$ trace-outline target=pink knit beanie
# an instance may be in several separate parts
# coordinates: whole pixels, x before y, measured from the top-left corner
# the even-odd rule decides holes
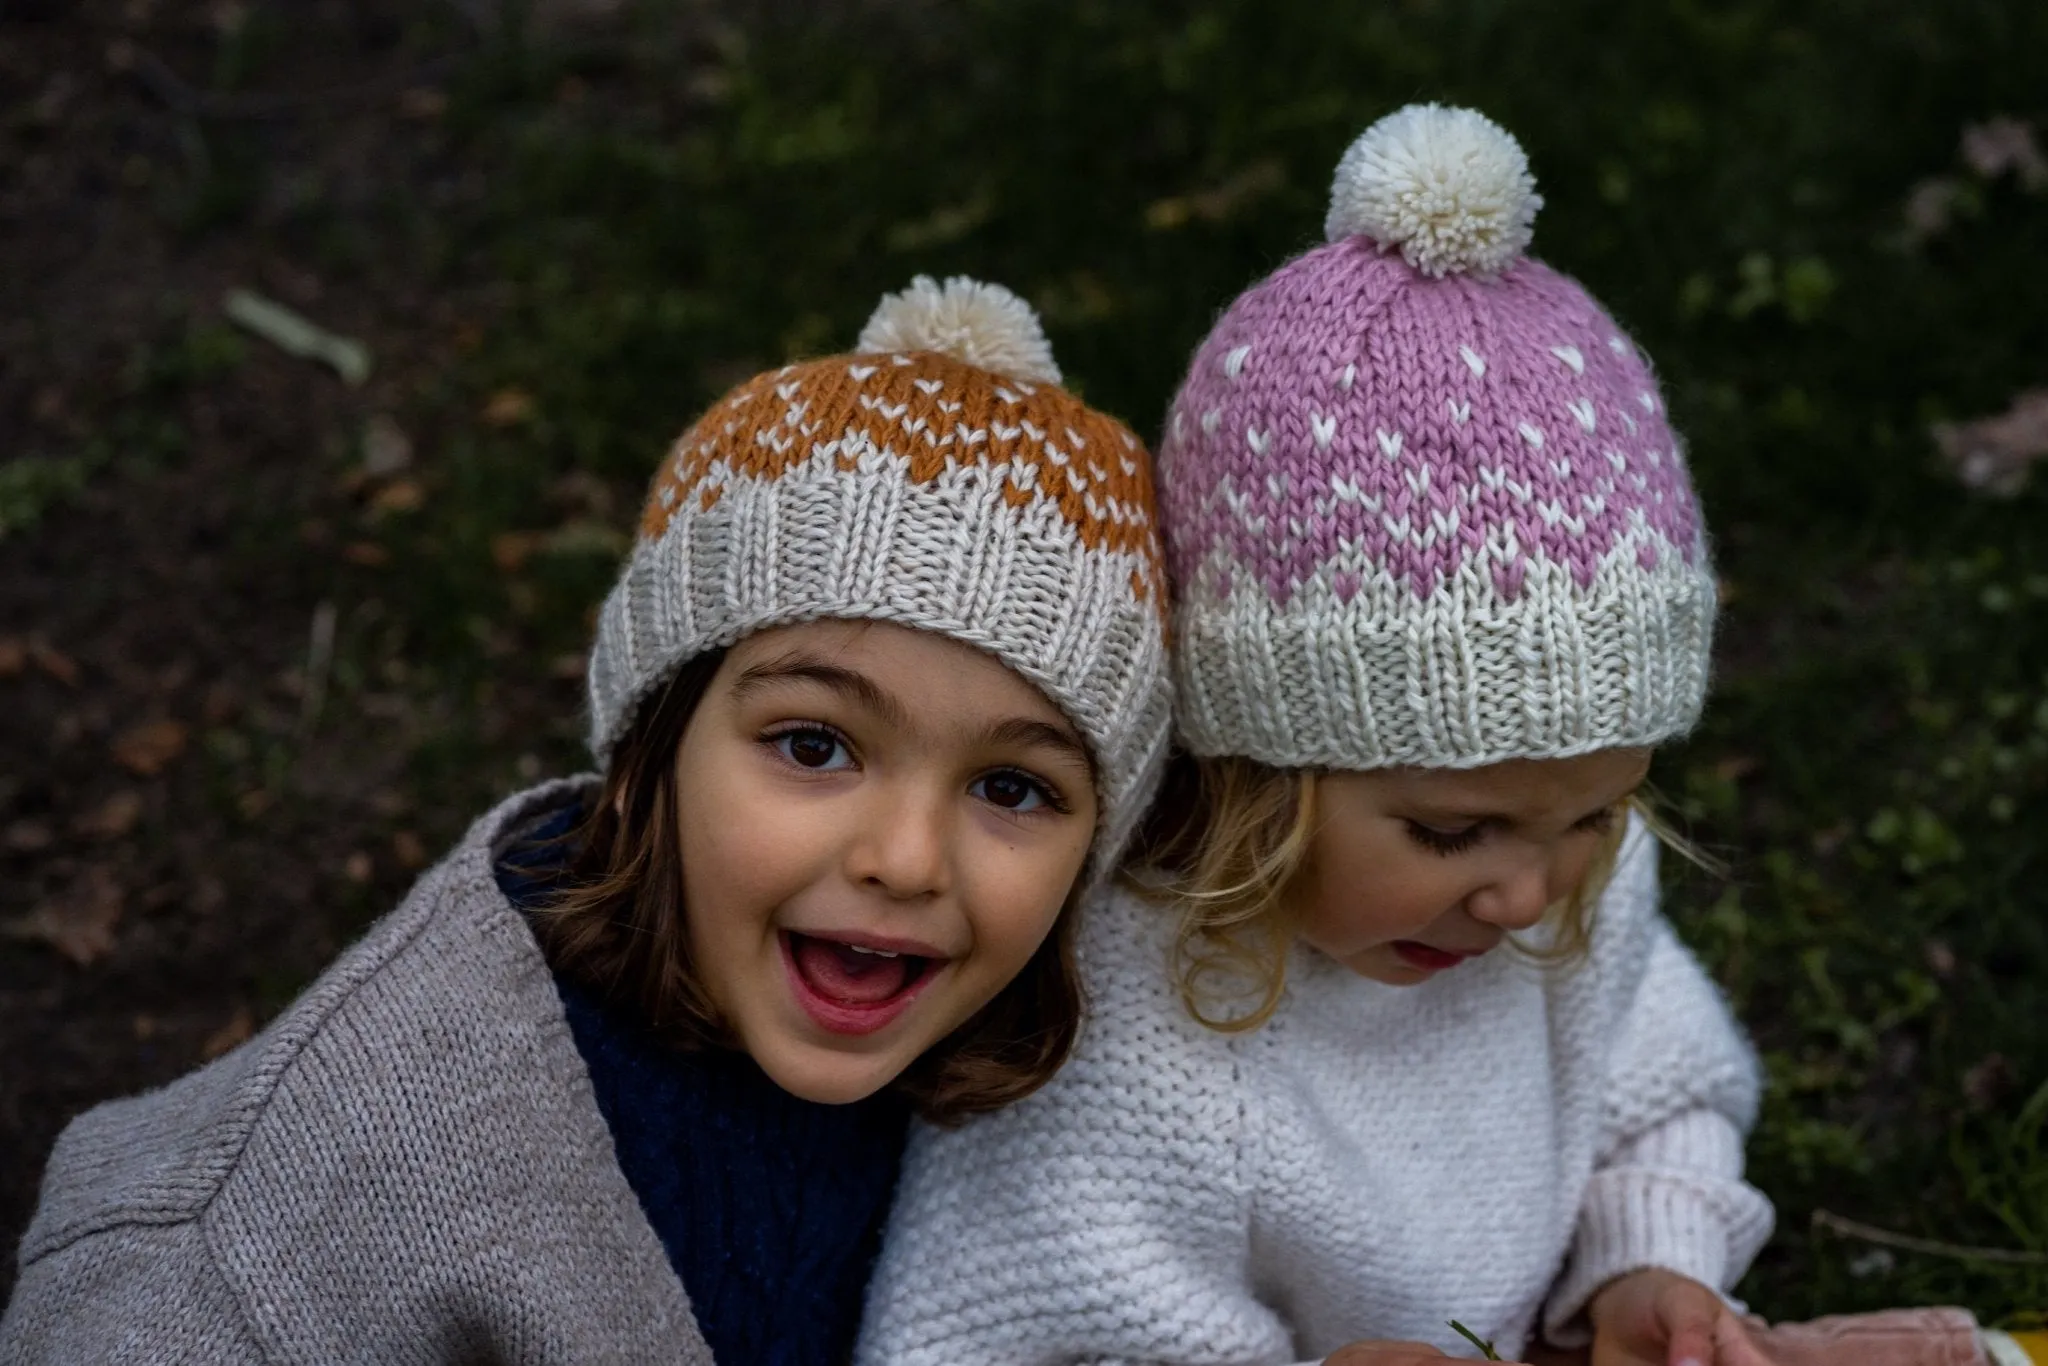
[[[1157,475],[1171,572],[1177,584],[1176,659],[1181,737],[1197,755],[1243,755],[1284,767],[1468,766],[1656,743],[1690,729],[1704,703],[1716,595],[1703,526],[1681,449],[1645,357],[1580,285],[1523,254],[1540,199],[1515,139],[1476,112],[1423,104],[1381,119],[1352,145],[1338,166],[1323,245],[1290,262],[1235,300],[1200,346],[1171,410]]]

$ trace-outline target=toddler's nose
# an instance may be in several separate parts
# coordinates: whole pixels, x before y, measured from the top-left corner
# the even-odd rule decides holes
[[[1550,901],[1548,871],[1541,860],[1528,860],[1512,869],[1472,894],[1467,900],[1467,911],[1473,918],[1508,931],[1526,930],[1541,921]]]

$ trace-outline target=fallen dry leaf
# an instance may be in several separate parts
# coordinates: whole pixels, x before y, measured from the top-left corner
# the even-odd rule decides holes
[[[55,842],[55,832],[47,822],[33,819],[24,819],[10,823],[0,835],[0,847],[10,852],[28,853],[42,851]]]
[[[428,860],[424,844],[416,833],[410,830],[399,830],[392,837],[393,855],[402,867],[411,870],[423,867]]]
[[[536,410],[532,396],[519,388],[504,388],[491,395],[480,413],[481,419],[487,426],[501,429],[517,425],[530,419]]]
[[[203,1041],[200,1051],[201,1060],[209,1062],[215,1060],[248,1040],[254,1034],[254,1018],[248,1006],[238,1006],[228,1020]]]
[[[1811,845],[1815,853],[1823,857],[1831,856],[1854,832],[1854,827],[1846,821],[1839,821],[1812,834]]]
[[[68,656],[40,638],[32,638],[27,645],[27,651],[30,659],[49,676],[69,687],[76,686],[80,676],[79,666]]]
[[[546,533],[526,531],[497,533],[492,539],[491,550],[494,563],[501,573],[516,574],[546,541]]]
[[[2009,497],[2019,493],[2033,462],[2048,455],[2048,388],[2019,393],[2006,413],[1961,423],[1935,423],[1930,430],[1935,443],[1964,486],[1996,496]]]
[[[580,653],[566,653],[555,657],[551,662],[549,668],[550,675],[554,678],[567,681],[580,680],[585,677],[587,670],[587,657]]]
[[[342,550],[343,558],[356,565],[373,568],[385,566],[391,557],[384,547],[373,542],[358,542],[348,543]]]
[[[550,555],[612,557],[623,555],[632,545],[631,535],[621,529],[589,519],[575,519],[547,533],[541,548]]]
[[[434,87],[420,86],[403,91],[398,98],[398,110],[401,116],[409,120],[425,122],[436,120],[445,114],[449,103],[448,96],[442,91]]]
[[[1158,200],[1149,206],[1145,215],[1147,226],[1155,230],[1173,230],[1193,219],[1212,222],[1226,221],[1242,206],[1284,186],[1286,179],[1285,167],[1277,159],[1265,159],[1248,166],[1217,185],[1183,195]]]
[[[42,903],[28,914],[0,925],[7,937],[43,942],[80,967],[89,967],[112,950],[124,903],[123,891],[108,869],[94,864],[61,893]]]
[[[550,501],[601,521],[611,521],[618,500],[612,486],[588,470],[578,469],[565,474],[550,487],[548,494]]]
[[[87,838],[103,840],[118,839],[133,830],[142,815],[143,803],[140,792],[128,789],[113,794],[98,806],[80,815],[73,823],[74,832]]]
[[[380,513],[402,513],[415,511],[424,505],[426,498],[425,488],[417,481],[412,479],[398,479],[382,487],[371,497],[369,505],[373,511]]]
[[[361,472],[370,479],[387,478],[410,467],[413,457],[413,446],[409,436],[389,414],[377,413],[367,420],[363,434]]]
[[[188,728],[177,720],[161,720],[141,724],[125,730],[112,742],[111,751],[115,760],[137,776],[149,777],[157,775],[181,755],[188,741]]]
[[[1760,766],[1760,761],[1752,755],[1738,754],[1723,757],[1714,764],[1712,770],[1716,777],[1726,782],[1738,782],[1754,773]]]
[[[344,876],[351,882],[362,884],[369,882],[374,874],[374,865],[370,855],[366,851],[357,850],[348,855],[344,865]]]
[[[28,654],[26,645],[19,637],[0,637],[0,679],[16,678],[25,671]]]
[[[208,685],[202,701],[202,715],[209,724],[220,725],[231,719],[241,707],[240,698],[235,686],[222,680]]]

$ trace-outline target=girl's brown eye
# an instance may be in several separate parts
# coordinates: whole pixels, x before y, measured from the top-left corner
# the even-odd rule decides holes
[[[773,743],[792,762],[807,769],[822,770],[848,767],[851,756],[845,756],[846,744],[833,732],[820,729],[800,729],[785,732],[775,737]]]
[[[1002,773],[991,775],[984,780],[984,795],[992,804],[1006,808],[1013,808],[1023,805],[1032,795],[1030,785],[1015,774]]]
[[[791,738],[791,754],[795,761],[808,767],[818,767],[828,764],[837,745],[827,737],[814,733]]]
[[[1047,785],[1022,772],[1014,770],[999,770],[977,779],[969,790],[992,805],[1010,812],[1028,813],[1049,809],[1063,812],[1069,809]]]

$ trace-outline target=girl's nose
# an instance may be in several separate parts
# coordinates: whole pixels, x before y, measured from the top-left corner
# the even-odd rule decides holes
[[[949,875],[947,803],[936,795],[903,791],[893,799],[871,802],[859,818],[861,823],[849,850],[847,871],[852,880],[898,899],[909,899],[933,896],[947,889]]]
[[[1467,909],[1473,918],[1509,931],[1528,929],[1539,923],[1551,901],[1547,860],[1531,858],[1521,862],[1472,894],[1467,901]]]

